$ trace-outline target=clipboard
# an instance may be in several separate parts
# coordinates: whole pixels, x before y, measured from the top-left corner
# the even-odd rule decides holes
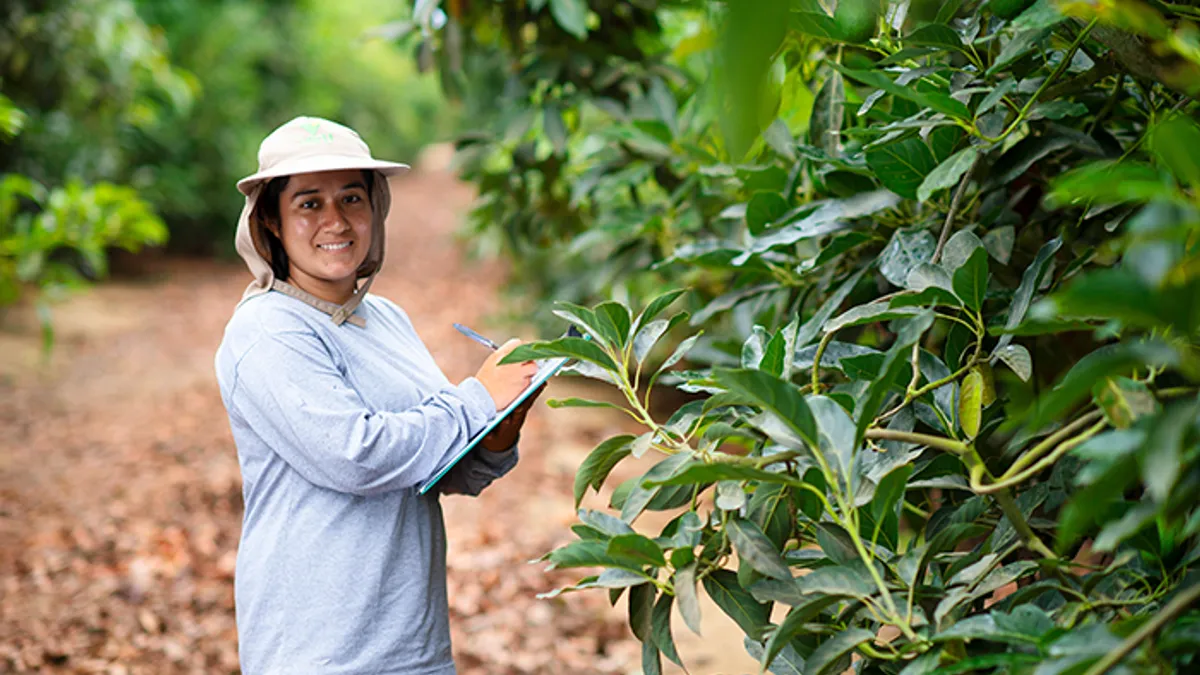
[[[434,475],[419,486],[419,494],[424,495],[452,468],[463,458],[489,433],[497,426],[535,391],[558,372],[563,366],[574,359],[564,357],[543,360],[538,362],[539,369],[528,387],[510,404],[496,415],[481,431],[471,438],[465,447],[449,459]],[[578,336],[578,331],[572,330],[567,333],[572,336]]]

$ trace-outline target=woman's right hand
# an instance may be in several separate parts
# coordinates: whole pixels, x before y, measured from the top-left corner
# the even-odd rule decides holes
[[[538,371],[536,363],[532,361],[503,365],[498,365],[499,361],[521,344],[520,339],[511,339],[505,343],[486,360],[475,376],[485,387],[493,399],[498,411],[506,408],[527,388]]]

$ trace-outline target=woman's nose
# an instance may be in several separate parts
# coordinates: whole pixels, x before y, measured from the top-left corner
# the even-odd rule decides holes
[[[324,211],[321,225],[322,229],[326,229],[340,232],[349,228],[349,224],[348,220],[340,210],[335,208]]]

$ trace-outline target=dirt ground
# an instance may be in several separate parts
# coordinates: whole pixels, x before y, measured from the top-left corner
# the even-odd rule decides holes
[[[31,315],[18,309],[0,320],[0,673],[101,673],[115,675],[238,672],[232,578],[241,514],[240,480],[235,453],[213,373],[212,359],[225,323],[249,276],[241,264],[171,259],[74,297],[54,310],[57,344],[48,362],[39,359],[39,335]],[[607,410],[553,410],[540,405],[527,421],[518,469],[476,499],[451,497],[444,500],[449,540],[449,587],[456,661],[463,675],[554,673],[632,674],[640,672],[639,645],[629,636],[623,605],[612,609],[603,593],[579,593],[541,601],[534,596],[582,576],[569,572],[546,573],[533,559],[572,538],[571,480],[580,461],[598,441],[625,430],[626,418]],[[373,290],[403,305],[436,358],[453,381],[473,373],[486,354],[451,328],[454,320],[498,331],[486,322],[506,277],[501,264],[468,260],[452,236],[472,193],[446,173],[417,172],[396,184],[386,267]],[[676,641],[693,674],[756,672],[741,646],[740,632],[710,604],[704,606],[704,638],[692,634],[675,618]],[[572,395],[604,397],[602,386],[559,377],[544,398]],[[601,507],[604,496],[590,496],[584,506]],[[630,465],[619,470],[618,478],[639,470]]]

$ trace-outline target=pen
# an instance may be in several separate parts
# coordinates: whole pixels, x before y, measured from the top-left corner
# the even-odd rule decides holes
[[[468,337],[493,350],[497,350],[499,346],[491,340],[466,326],[459,323],[454,323],[453,326],[461,333]]]

